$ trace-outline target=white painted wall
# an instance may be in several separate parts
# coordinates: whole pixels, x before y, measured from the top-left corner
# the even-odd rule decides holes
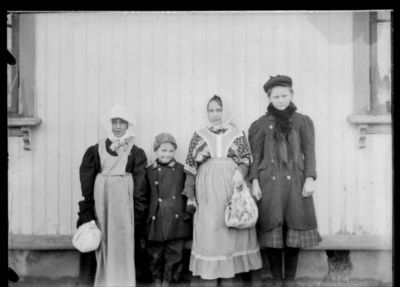
[[[358,149],[356,128],[346,120],[354,108],[353,29],[353,14],[348,12],[310,13],[290,12],[218,13],[180,13],[93,12],[89,13],[48,13],[36,15],[36,81],[37,115],[43,122],[32,134],[32,151],[24,150],[21,138],[9,137],[9,210],[10,232],[17,234],[73,234],[77,220],[78,202],[81,198],[78,171],[85,149],[105,135],[98,121],[114,102],[125,105],[137,120],[137,145],[144,149],[150,162],[153,158],[152,147],[154,136],[161,131],[172,132],[178,141],[177,160],[183,162],[193,130],[203,124],[205,108],[203,102],[214,94],[223,95],[231,100],[237,123],[247,132],[250,124],[266,111],[267,99],[262,87],[270,75],[287,74],[294,79],[295,101],[299,111],[309,115],[315,122],[318,183],[315,199],[319,228],[322,234],[391,235],[392,205],[391,135],[368,135],[366,149]]]

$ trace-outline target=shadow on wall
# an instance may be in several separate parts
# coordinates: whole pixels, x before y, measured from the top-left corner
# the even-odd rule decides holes
[[[307,17],[312,25],[326,38],[327,42],[331,44],[338,45],[348,44],[356,40],[361,37],[363,42],[370,45],[369,39],[368,30],[365,29],[366,21],[369,21],[368,12],[359,12],[353,14],[353,28],[352,35],[351,39],[343,36],[344,31],[341,30],[337,25],[337,21],[330,21],[331,17],[343,15],[344,16],[352,12],[348,12],[328,13],[320,13],[317,12],[313,13],[307,13]]]

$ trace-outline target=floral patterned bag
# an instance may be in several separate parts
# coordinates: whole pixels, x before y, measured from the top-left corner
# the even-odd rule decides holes
[[[258,218],[258,209],[255,201],[251,195],[249,189],[246,184],[244,184],[238,188],[234,188],[233,194],[227,205],[225,209],[225,222],[228,227],[243,229],[253,227],[255,226]]]

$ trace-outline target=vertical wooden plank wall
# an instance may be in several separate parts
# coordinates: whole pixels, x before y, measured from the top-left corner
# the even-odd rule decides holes
[[[145,149],[149,162],[154,159],[152,147],[154,136],[161,131],[168,131],[175,135],[178,142],[177,159],[183,163],[192,132],[204,123],[206,100],[214,94],[220,94],[231,100],[237,124],[247,133],[250,124],[265,112],[267,99],[262,87],[270,75],[287,74],[294,79],[295,101],[299,111],[312,117],[315,125],[318,180],[318,192],[314,194],[320,231],[323,235],[338,234],[357,234],[390,235],[392,210],[391,195],[391,135],[368,135],[367,149],[358,150],[356,130],[345,118],[354,111],[354,76],[357,71],[353,64],[353,14],[336,12],[324,13],[163,13],[92,12],[88,13],[56,13],[36,14],[36,80],[37,114],[43,122],[32,134],[32,151],[24,151],[19,138],[9,138],[9,209],[10,231],[17,234],[72,234],[75,230],[80,192],[78,168],[86,148],[105,135],[100,120],[114,102],[125,105],[137,120],[137,145]]]

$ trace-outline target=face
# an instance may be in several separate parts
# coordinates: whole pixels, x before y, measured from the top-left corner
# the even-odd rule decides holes
[[[163,163],[167,163],[171,161],[174,157],[175,153],[175,146],[172,144],[168,142],[161,144],[157,150],[155,151],[157,156],[158,160]]]
[[[118,138],[122,137],[126,132],[128,128],[128,122],[120,118],[114,118],[111,120],[112,126],[112,131],[115,137],[116,136]]]
[[[283,110],[287,108],[293,98],[293,92],[292,88],[288,87],[279,86],[275,86],[270,90],[269,95],[269,100],[275,108],[279,110]]]
[[[211,101],[208,105],[208,117],[211,123],[216,124],[221,124],[222,120],[222,107],[215,101]]]

